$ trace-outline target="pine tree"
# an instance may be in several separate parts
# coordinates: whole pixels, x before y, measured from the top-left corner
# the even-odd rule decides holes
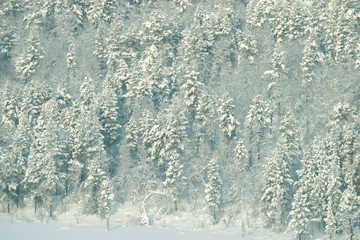
[[[74,101],[74,103],[67,113],[65,121],[66,130],[70,136],[68,140],[68,146],[70,153],[70,157],[67,163],[68,167],[67,182],[67,192],[78,190],[79,185],[85,180],[82,173],[87,156],[86,151],[86,135],[84,127],[84,112],[81,111],[80,104],[78,101]]]
[[[100,100],[102,101],[100,111],[100,121],[103,127],[105,144],[108,145],[114,143],[118,138],[120,126],[118,123],[118,114],[117,109],[118,111],[117,102],[117,98],[116,94],[114,90],[108,81],[105,80],[103,83],[102,99]]]
[[[15,132],[14,140],[8,149],[3,149],[1,155],[0,160],[1,168],[0,183],[1,189],[0,198],[3,203],[7,203],[7,213],[9,214],[12,206],[19,207],[21,203],[24,194],[22,181],[25,175],[25,160],[22,153],[21,140],[17,138],[18,136],[17,132]]]
[[[115,190],[110,180],[107,177],[103,179],[100,189],[100,194],[99,198],[100,198],[99,202],[100,202],[99,210],[100,214],[105,220],[106,226],[106,230],[109,231],[110,229],[110,218],[112,207],[112,202],[114,199]]]
[[[89,110],[92,107],[97,103],[97,100],[95,92],[95,83],[91,77],[90,76],[86,76],[83,83],[80,87],[80,93],[81,107],[83,111]]]
[[[109,169],[109,160],[104,148],[103,137],[101,133],[101,126],[96,115],[95,109],[93,106],[87,111],[80,113],[80,120],[77,125],[78,131],[76,134],[73,156],[73,160],[78,168],[77,171],[80,171],[80,177],[79,181],[80,185],[80,190],[82,194],[80,201],[81,200],[84,212],[88,214],[100,214],[100,204],[99,195],[101,192],[101,183],[108,177]]]
[[[312,149],[313,151],[313,155],[315,167],[316,178],[313,189],[314,189],[313,193],[311,196],[312,199],[314,199],[313,204],[314,222],[317,222],[324,226],[324,220],[326,216],[327,208],[327,202],[326,195],[327,187],[329,180],[329,164],[328,160],[326,156],[326,145],[324,140],[322,136],[316,136],[314,140]]]
[[[251,34],[249,30],[245,28],[245,31],[242,31],[238,30],[237,35],[237,45],[239,53],[238,61],[241,62],[242,58],[243,59],[247,60],[248,63],[252,64],[255,62],[255,58],[258,54],[257,43],[256,39]]]
[[[285,111],[283,105],[285,105],[284,100],[284,93],[283,89],[285,78],[287,71],[285,64],[286,62],[285,53],[286,52],[282,50],[282,46],[280,42],[275,42],[274,50],[271,61],[272,69],[265,72],[263,76],[269,78],[269,82],[267,90],[269,94],[272,105],[275,107],[278,116],[282,116]]]
[[[10,88],[10,84],[11,83],[7,82],[3,91],[3,97],[2,106],[3,112],[2,117],[2,121],[6,124],[12,127],[16,127],[19,123],[19,119],[20,103],[20,99],[18,95],[19,94],[16,94],[14,90]]]
[[[139,132],[138,127],[134,119],[135,118],[131,118],[125,127],[126,135],[125,137],[126,141],[127,144],[132,152],[135,152],[137,149]]]
[[[270,122],[270,113],[269,106],[267,102],[260,99],[260,96],[256,96],[253,101],[254,103],[250,107],[249,113],[246,117],[245,122],[245,132],[247,140],[249,153],[249,168],[251,169],[254,164],[258,164],[261,162],[262,152],[263,145],[267,143],[269,138]]]
[[[172,100],[175,102],[170,106],[168,110],[164,111],[163,115],[159,113],[159,117],[165,120],[162,127],[166,138],[164,146],[165,154],[166,158],[172,158],[176,155],[183,155],[185,148],[186,138],[187,136],[185,127],[187,123],[187,121],[185,117],[184,112],[179,109],[178,104],[176,104],[176,100]]]
[[[164,186],[168,189],[169,193],[170,196],[174,204],[174,211],[176,212],[178,209],[179,196],[184,179],[185,179],[183,175],[183,168],[184,166],[179,164],[179,154],[174,154],[170,156],[169,156],[167,169],[165,173],[166,178],[164,182],[163,181]]]
[[[79,34],[80,30],[84,27],[85,16],[84,5],[84,0],[73,0],[69,1],[65,0],[57,0],[54,9],[55,28],[58,33],[71,39],[75,35]]]
[[[66,110],[71,106],[72,100],[72,96],[68,93],[67,92],[65,88],[58,87],[56,95],[56,100],[58,105],[57,108],[59,112],[60,113],[64,113],[62,112]]]
[[[292,181],[289,168],[286,149],[282,142],[278,142],[278,143],[272,154],[266,167],[265,174],[265,184],[264,193],[261,199],[262,209],[265,219],[266,224],[271,227],[275,231],[279,232],[283,231],[286,227],[288,222],[288,215],[290,211],[292,190]]]
[[[219,174],[219,167],[216,160],[214,159],[213,159],[209,161],[208,168],[208,182],[205,187],[205,191],[206,195],[205,199],[208,205],[209,211],[214,223],[214,224],[218,223],[219,217],[219,213],[221,208],[222,182],[222,181]]]
[[[16,59],[15,60],[16,72],[19,78],[25,82],[28,82],[35,73],[40,62],[40,61],[43,57],[43,56],[40,52],[40,46],[39,42],[38,29],[31,29],[27,43],[27,48],[25,53],[24,53]]]
[[[359,237],[359,230],[356,226],[357,216],[359,215],[360,205],[360,200],[356,193],[355,189],[353,185],[349,185],[347,189],[343,192],[341,201],[340,206],[340,225],[342,230],[344,234],[344,239],[348,239],[352,240],[357,238],[358,235]]]
[[[42,105],[46,103],[51,97],[52,94],[50,88],[45,84],[41,84],[40,82],[33,80],[31,80],[25,87],[23,96],[22,97],[22,101],[20,105],[20,110],[24,115],[25,113],[24,117],[28,118],[30,126],[33,127],[36,123],[35,121],[40,114]]]
[[[224,100],[220,106],[219,113],[219,120],[220,124],[219,125],[226,138],[228,141],[232,139],[236,136],[236,129],[239,124],[237,120],[236,120],[234,116],[235,106],[233,105],[233,101],[231,98],[225,97]]]
[[[66,168],[67,153],[65,151],[65,147],[63,143],[62,128],[60,124],[60,119],[57,110],[57,102],[53,99],[43,105],[42,110],[42,114],[44,115],[45,129],[46,129],[42,138],[46,139],[45,148],[46,155],[45,158],[45,166],[43,166],[42,173],[44,176],[44,178],[40,185],[41,190],[44,194],[44,200],[47,205],[49,212],[50,217],[52,217],[54,208],[54,204],[62,200],[65,196]]]
[[[274,15],[275,9],[274,2],[270,0],[262,0],[258,1],[254,0],[251,0],[247,9],[247,22],[252,25],[257,27],[261,27],[268,19],[269,14],[270,15]]]
[[[13,27],[10,23],[7,17],[3,16],[2,17],[0,12],[0,24],[1,28],[0,35],[0,53],[1,53],[9,57],[11,56],[11,52],[15,45],[15,42],[17,34],[16,33]]]
[[[44,179],[44,175],[42,173],[43,168],[46,166],[46,145],[45,141],[48,141],[43,137],[46,130],[44,121],[41,115],[37,118],[36,125],[34,128],[34,137],[33,142],[31,146],[30,151],[28,158],[28,162],[24,180],[23,181],[28,193],[28,197],[34,202],[35,212],[36,213],[39,206],[43,205],[44,199],[44,193],[41,191],[40,186]]]
[[[173,4],[174,2],[180,12],[182,12],[186,10],[191,4],[191,0],[172,0]]]
[[[34,128],[34,139],[30,149],[30,153],[28,159],[28,167],[26,171],[24,182],[26,187],[28,190],[28,196],[34,201],[35,207],[35,214],[38,207],[44,205],[49,212],[50,217],[52,217],[53,210],[53,206],[57,197],[64,195],[65,191],[64,182],[65,177],[62,174],[60,167],[62,163],[61,160],[64,159],[62,149],[59,140],[59,136],[56,132],[59,126],[57,126],[53,116],[56,102],[50,101],[43,106],[42,111],[36,121],[36,125]]]
[[[69,80],[74,80],[76,76],[77,69],[76,52],[76,47],[74,43],[71,43],[69,46],[69,47],[66,60],[67,68],[68,72],[68,76]]]
[[[147,91],[150,95],[151,98],[154,103],[155,108],[159,108],[161,104],[166,98],[170,94],[169,81],[167,76],[165,70],[160,53],[159,49],[154,45],[152,45],[146,49],[143,54],[142,58],[140,62],[142,68],[143,82],[144,86],[148,87]]]
[[[158,119],[154,119],[151,115],[147,110],[140,121],[142,137],[142,141],[145,149],[146,155],[153,164],[153,165],[158,167],[164,171],[165,159],[165,151],[164,147],[166,136],[164,130],[162,129]]]
[[[294,118],[295,117],[291,114],[286,114],[282,121],[281,120],[281,125],[279,129],[279,133],[280,135],[278,141],[283,147],[286,161],[288,165],[292,179],[295,179],[294,175],[295,175],[296,166],[300,156],[300,134],[297,128],[297,123]]]
[[[24,3],[26,11],[25,14],[23,21],[25,22],[26,26],[26,28],[39,27],[44,23],[48,10],[49,4],[50,6],[52,2],[37,0],[31,1],[33,0],[25,0]]]
[[[302,169],[297,171],[299,179],[299,181],[295,183],[295,187],[297,188],[292,205],[292,209],[290,213],[291,219],[289,226],[290,228],[294,229],[294,238],[299,239],[311,239],[311,235],[310,228],[311,223],[316,220],[317,216],[313,214],[315,214],[319,205],[320,198],[319,197],[319,192],[316,186],[317,178],[315,174],[315,168],[316,166],[311,152],[306,151],[302,160],[301,161],[303,166]]]
[[[312,239],[309,228],[310,220],[310,213],[309,204],[307,203],[309,200],[307,195],[302,193],[306,193],[304,192],[300,192],[300,190],[298,190],[298,191],[295,195],[294,200],[292,206],[292,211],[290,214],[292,218],[292,219],[289,224],[289,225],[293,230],[294,228],[294,239],[302,239],[300,240]]]
[[[108,57],[106,40],[105,36],[104,27],[103,25],[100,25],[97,30],[96,37],[96,50],[92,53],[98,58],[100,65],[100,75],[102,79],[105,75],[106,69],[106,64]]]
[[[85,10],[88,18],[90,22],[94,24],[98,24],[101,21],[110,22],[113,17],[114,12],[116,7],[116,1],[112,0],[103,0],[99,1],[95,0],[85,0],[86,7]]]
[[[181,57],[181,62],[184,64],[183,69],[187,66],[191,66],[194,71],[199,73],[199,76],[202,76],[205,71],[206,60],[209,54],[205,40],[203,37],[199,20],[195,16],[194,23],[182,32],[182,40],[179,46],[179,54]]]
[[[195,145],[200,147],[201,143],[206,142],[210,145],[213,150],[214,146],[214,140],[215,130],[218,125],[215,119],[216,111],[216,105],[213,100],[206,92],[202,92],[202,93],[199,97],[199,103],[196,109],[197,114],[195,117],[194,129],[198,132],[196,132],[198,140],[198,143]]]
[[[325,219],[326,227],[325,231],[329,238],[333,238],[338,229],[339,221],[338,217],[339,211],[339,207],[341,199],[342,194],[341,189],[342,184],[341,177],[342,176],[340,164],[340,159],[337,154],[336,147],[334,139],[334,135],[327,139],[327,145],[328,151],[327,155],[329,167],[329,172],[327,173],[329,178],[326,190],[325,196],[327,200],[327,214]]]
[[[274,1],[276,10],[274,12],[274,16],[270,16],[269,20],[273,26],[273,29],[272,29],[275,40],[280,41],[280,42],[287,38],[290,39],[295,39],[301,37],[303,34],[304,29],[303,28],[304,24],[303,22],[304,17],[303,8],[299,4],[298,0],[285,0],[281,1]]]
[[[243,139],[239,139],[236,145],[234,150],[236,159],[236,163],[237,161],[239,164],[238,168],[242,170],[245,169],[245,166],[248,166],[248,152],[245,146]]]
[[[303,78],[304,83],[309,83],[313,80],[315,75],[314,71],[315,69],[317,64],[322,62],[323,61],[324,55],[319,51],[319,47],[315,39],[311,36],[306,42],[305,45],[306,43],[303,53],[304,51],[304,55],[302,58],[301,67]]]
[[[194,71],[192,71],[185,74],[185,76],[186,81],[181,87],[182,90],[183,88],[184,94],[185,104],[187,108],[187,110],[192,119],[194,119],[196,114],[196,109],[199,103],[199,99],[201,92],[200,88],[203,84],[202,83],[198,81],[198,73]]]
[[[328,16],[327,23],[325,30],[326,33],[325,38],[327,44],[329,55],[337,62],[342,62],[346,64],[350,63],[351,64],[353,63],[358,41],[358,38],[356,34],[356,30],[358,26],[356,15],[359,14],[359,10],[350,3],[345,2],[336,0],[329,1],[327,12]]]

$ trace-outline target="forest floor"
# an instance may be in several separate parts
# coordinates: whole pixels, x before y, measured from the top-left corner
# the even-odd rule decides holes
[[[83,239],[90,240],[116,240],[120,239],[139,240],[222,240],[239,240],[243,239],[250,240],[288,240],[292,238],[291,233],[286,233],[279,235],[272,235],[268,230],[261,227],[261,223],[255,219],[252,222],[252,227],[248,229],[244,236],[238,226],[228,227],[224,227],[220,224],[210,227],[194,228],[196,224],[192,221],[189,215],[180,213],[166,216],[160,221],[156,221],[150,226],[136,226],[131,221],[130,212],[131,208],[120,208],[111,216],[110,230],[105,232],[105,222],[98,217],[94,216],[84,216],[78,217],[75,211],[69,211],[65,213],[56,215],[57,217],[45,222],[36,221],[32,209],[22,210],[21,217],[14,215],[9,215],[4,213],[0,213],[0,240],[21,240],[26,239],[33,240],[64,240],[79,240]]]

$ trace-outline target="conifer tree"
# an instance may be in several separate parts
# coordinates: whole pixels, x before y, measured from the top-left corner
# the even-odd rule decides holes
[[[2,165],[1,172],[0,183],[1,189],[0,198],[2,202],[7,204],[7,212],[9,215],[13,206],[19,207],[22,201],[24,195],[23,184],[22,182],[24,178],[26,169],[25,160],[22,154],[21,140],[17,138],[18,136],[17,132],[15,132],[15,139],[7,150],[3,149],[1,154],[0,161],[1,167]]]
[[[139,130],[138,132],[138,127],[134,119],[135,118],[131,118],[125,127],[126,135],[125,137],[126,141],[127,144],[132,152],[134,152],[137,150],[138,140]]]
[[[174,210],[175,212],[178,210],[179,194],[180,196],[181,187],[185,178],[183,175],[183,165],[180,165],[179,160],[179,154],[174,154],[170,156],[169,156],[167,169],[165,173],[166,177],[165,181],[163,182],[164,186],[168,189],[169,193],[174,204]]]
[[[96,115],[95,109],[92,105],[88,112],[83,112],[80,116],[81,120],[77,126],[78,128],[77,136],[75,138],[75,143],[74,147],[73,160],[78,167],[77,171],[80,170],[80,173],[75,171],[75,174],[80,174],[80,189],[83,194],[81,198],[83,208],[85,213],[92,214],[100,214],[100,208],[99,195],[101,192],[101,183],[108,177],[109,169],[109,160],[104,148],[103,137],[101,133],[101,126]]]
[[[326,234],[330,237],[328,238],[333,238],[335,233],[338,231],[339,221],[339,207],[341,199],[342,191],[341,193],[342,181],[342,173],[340,163],[340,158],[337,151],[338,135],[334,129],[332,129],[326,140],[327,154],[327,161],[329,165],[328,172],[328,181],[325,196],[327,200],[327,209],[325,221],[326,223]]]
[[[302,160],[301,161],[303,166],[302,169],[297,171],[299,179],[299,181],[295,183],[295,187],[297,188],[292,205],[292,209],[290,213],[291,219],[289,226],[290,228],[294,229],[294,238],[299,239],[311,239],[311,235],[310,226],[317,216],[313,214],[315,214],[319,205],[319,193],[316,187],[316,183],[317,179],[315,173],[315,164],[314,159],[311,152],[306,151]]]
[[[114,143],[118,138],[118,137],[120,126],[118,123],[118,114],[117,109],[118,111],[117,102],[117,98],[116,94],[114,90],[108,81],[105,80],[103,83],[102,99],[101,100],[102,102],[100,112],[100,121],[103,127],[104,134],[105,138],[105,144],[109,145],[110,144]]]
[[[68,76],[69,80],[74,80],[76,76],[77,69],[76,52],[76,47],[74,43],[71,43],[69,46],[69,47],[66,60],[67,68],[68,72]]]
[[[27,194],[30,199],[34,202],[35,212],[36,213],[39,206],[43,205],[44,199],[44,194],[39,187],[44,180],[44,175],[41,173],[45,165],[46,167],[46,145],[45,141],[48,141],[43,137],[46,131],[45,124],[42,116],[40,115],[37,120],[34,129],[34,138],[30,150],[26,172],[24,180],[24,184],[27,190]]]
[[[246,59],[248,63],[253,64],[258,53],[257,46],[257,42],[255,38],[251,34],[249,30],[245,28],[245,31],[240,31],[240,29],[237,33],[237,43],[239,54],[238,60],[240,63],[242,59]]]
[[[239,139],[236,145],[234,150],[237,161],[240,165],[239,168],[241,169],[245,169],[245,165],[246,167],[248,164],[248,152],[245,146],[243,139]]]
[[[288,215],[290,211],[292,190],[292,181],[290,173],[286,151],[285,147],[282,142],[278,142],[278,143],[272,154],[266,167],[265,174],[265,184],[264,193],[261,199],[262,208],[263,214],[264,212],[265,221],[268,226],[272,227],[273,231],[281,232],[286,228],[288,221]]]
[[[97,29],[96,38],[96,50],[92,53],[98,58],[100,65],[100,75],[102,79],[105,75],[106,69],[106,64],[108,57],[106,40],[105,38],[104,25],[100,25]]]
[[[169,81],[167,76],[165,70],[164,66],[162,62],[162,57],[159,50],[155,45],[152,45],[146,49],[143,54],[142,58],[140,62],[142,69],[143,81],[146,82],[142,84],[148,87],[147,91],[150,95],[151,98],[154,103],[155,108],[159,108],[161,104],[166,98],[170,94]]]
[[[10,88],[10,84],[11,83],[7,82],[3,90],[3,97],[2,106],[3,112],[2,117],[2,121],[6,124],[12,127],[17,127],[19,121],[20,101],[19,95],[15,93],[15,91]]]
[[[285,156],[284,155],[286,163],[287,162],[291,176],[291,177],[294,181],[297,178],[295,177],[296,173],[295,172],[297,168],[297,163],[300,157],[300,134],[297,128],[297,123],[294,118],[295,117],[291,114],[286,114],[281,122],[281,125],[279,129],[279,133],[280,135],[278,141],[283,147],[282,146]]]
[[[196,114],[196,109],[199,103],[199,99],[201,92],[200,88],[202,85],[202,83],[198,81],[198,73],[194,71],[193,71],[186,73],[185,77],[186,81],[181,87],[182,88],[184,92],[185,104],[188,109],[188,112],[191,117],[191,119],[194,119]]]
[[[101,21],[110,22],[113,17],[114,12],[116,7],[116,1],[112,0],[103,0],[99,1],[95,0],[85,0],[86,7],[85,10],[88,18],[90,22],[94,24],[98,24]]]
[[[101,216],[105,219],[106,227],[105,229],[108,231],[110,230],[110,218],[112,207],[112,203],[114,199],[115,190],[112,183],[111,182],[108,178],[104,178],[101,185],[100,189],[100,194],[99,199],[100,197],[99,203],[100,201],[99,211]]]
[[[1,28],[0,35],[0,53],[1,53],[9,57],[11,56],[11,52],[13,49],[15,45],[15,42],[17,34],[16,34],[15,30],[11,24],[6,16],[2,16],[0,12],[0,24]]]
[[[208,205],[209,211],[211,216],[214,223],[214,224],[218,223],[219,218],[219,214],[221,207],[222,185],[222,181],[219,174],[219,167],[216,160],[212,159],[210,161],[208,165],[208,182],[205,187],[206,198],[205,196],[205,198]]]
[[[249,168],[251,169],[253,165],[261,162],[262,152],[263,145],[267,143],[269,139],[270,122],[270,113],[269,106],[267,102],[260,99],[260,96],[256,96],[253,101],[253,105],[250,106],[249,112],[245,120],[245,135],[247,139],[249,154]]]
[[[226,139],[229,140],[233,139],[236,135],[236,129],[239,123],[238,122],[235,118],[234,115],[235,107],[232,102],[234,101],[230,98],[225,98],[221,105],[220,106],[219,113],[219,117],[220,127],[225,136]]]
[[[303,77],[303,81],[306,83],[310,83],[314,78],[315,75],[314,71],[315,69],[317,64],[322,62],[323,61],[324,55],[319,51],[319,47],[315,39],[311,36],[306,42],[304,50],[304,56],[302,57],[301,68]]]
[[[285,51],[283,51],[281,43],[278,40],[275,44],[271,62],[272,69],[265,72],[263,76],[269,78],[269,82],[267,90],[269,94],[271,103],[275,108],[278,116],[282,116],[284,111],[283,107],[284,103],[284,93],[283,89],[284,83],[284,78],[286,74],[287,70],[285,64],[286,64]],[[271,115],[271,120],[273,118]]]
[[[95,92],[95,83],[91,77],[90,76],[86,76],[83,83],[80,87],[80,91],[81,109],[82,111],[86,111],[93,107],[94,107],[97,102],[97,100]]]
[[[353,185],[349,185],[347,189],[343,192],[341,201],[340,206],[340,225],[342,230],[344,234],[344,238],[352,240],[359,236],[359,230],[356,226],[357,217],[359,216],[360,205],[360,201],[359,196],[357,196],[355,189]]]
[[[25,82],[28,82],[35,73],[40,62],[40,61],[43,57],[43,56],[40,52],[39,38],[38,29],[34,28],[35,29],[31,29],[27,43],[27,47],[25,52],[15,60],[16,72],[19,78]]]

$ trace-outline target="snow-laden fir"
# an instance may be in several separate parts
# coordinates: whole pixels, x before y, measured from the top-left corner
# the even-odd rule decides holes
[[[359,116],[360,100],[360,2],[356,0],[163,0],[1,0],[0,5],[0,87],[1,91],[0,156],[0,199],[1,223],[10,230],[9,219],[19,221],[19,228],[28,229],[23,221],[58,222],[81,226],[87,217],[95,217],[110,232],[124,226],[144,225],[158,227],[192,226],[186,230],[211,227],[216,233],[235,228],[239,237],[269,239],[268,232],[276,239],[360,239],[360,121]]]

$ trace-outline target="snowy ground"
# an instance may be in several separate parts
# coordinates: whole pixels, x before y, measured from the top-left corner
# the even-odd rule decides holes
[[[83,216],[79,218],[79,224],[77,224],[76,212],[69,212],[65,214],[58,214],[56,219],[45,223],[36,222],[30,209],[23,212],[21,218],[22,220],[18,221],[15,216],[10,216],[0,212],[0,240],[21,240],[25,239],[48,240],[78,240],[82,239],[91,240],[107,240],[117,239],[151,240],[153,239],[160,240],[239,240],[243,239],[254,240],[268,239],[279,240],[291,239],[291,234],[284,234],[280,236],[270,236],[268,230],[258,227],[248,231],[243,237],[238,227],[224,228],[220,226],[198,229],[194,228],[194,224],[190,217],[185,215],[170,216],[166,216],[164,220],[160,221],[149,227],[136,226],[129,223],[129,213],[124,209],[120,210],[112,216],[110,231],[104,231],[105,223],[97,217],[91,216],[87,217]]]

